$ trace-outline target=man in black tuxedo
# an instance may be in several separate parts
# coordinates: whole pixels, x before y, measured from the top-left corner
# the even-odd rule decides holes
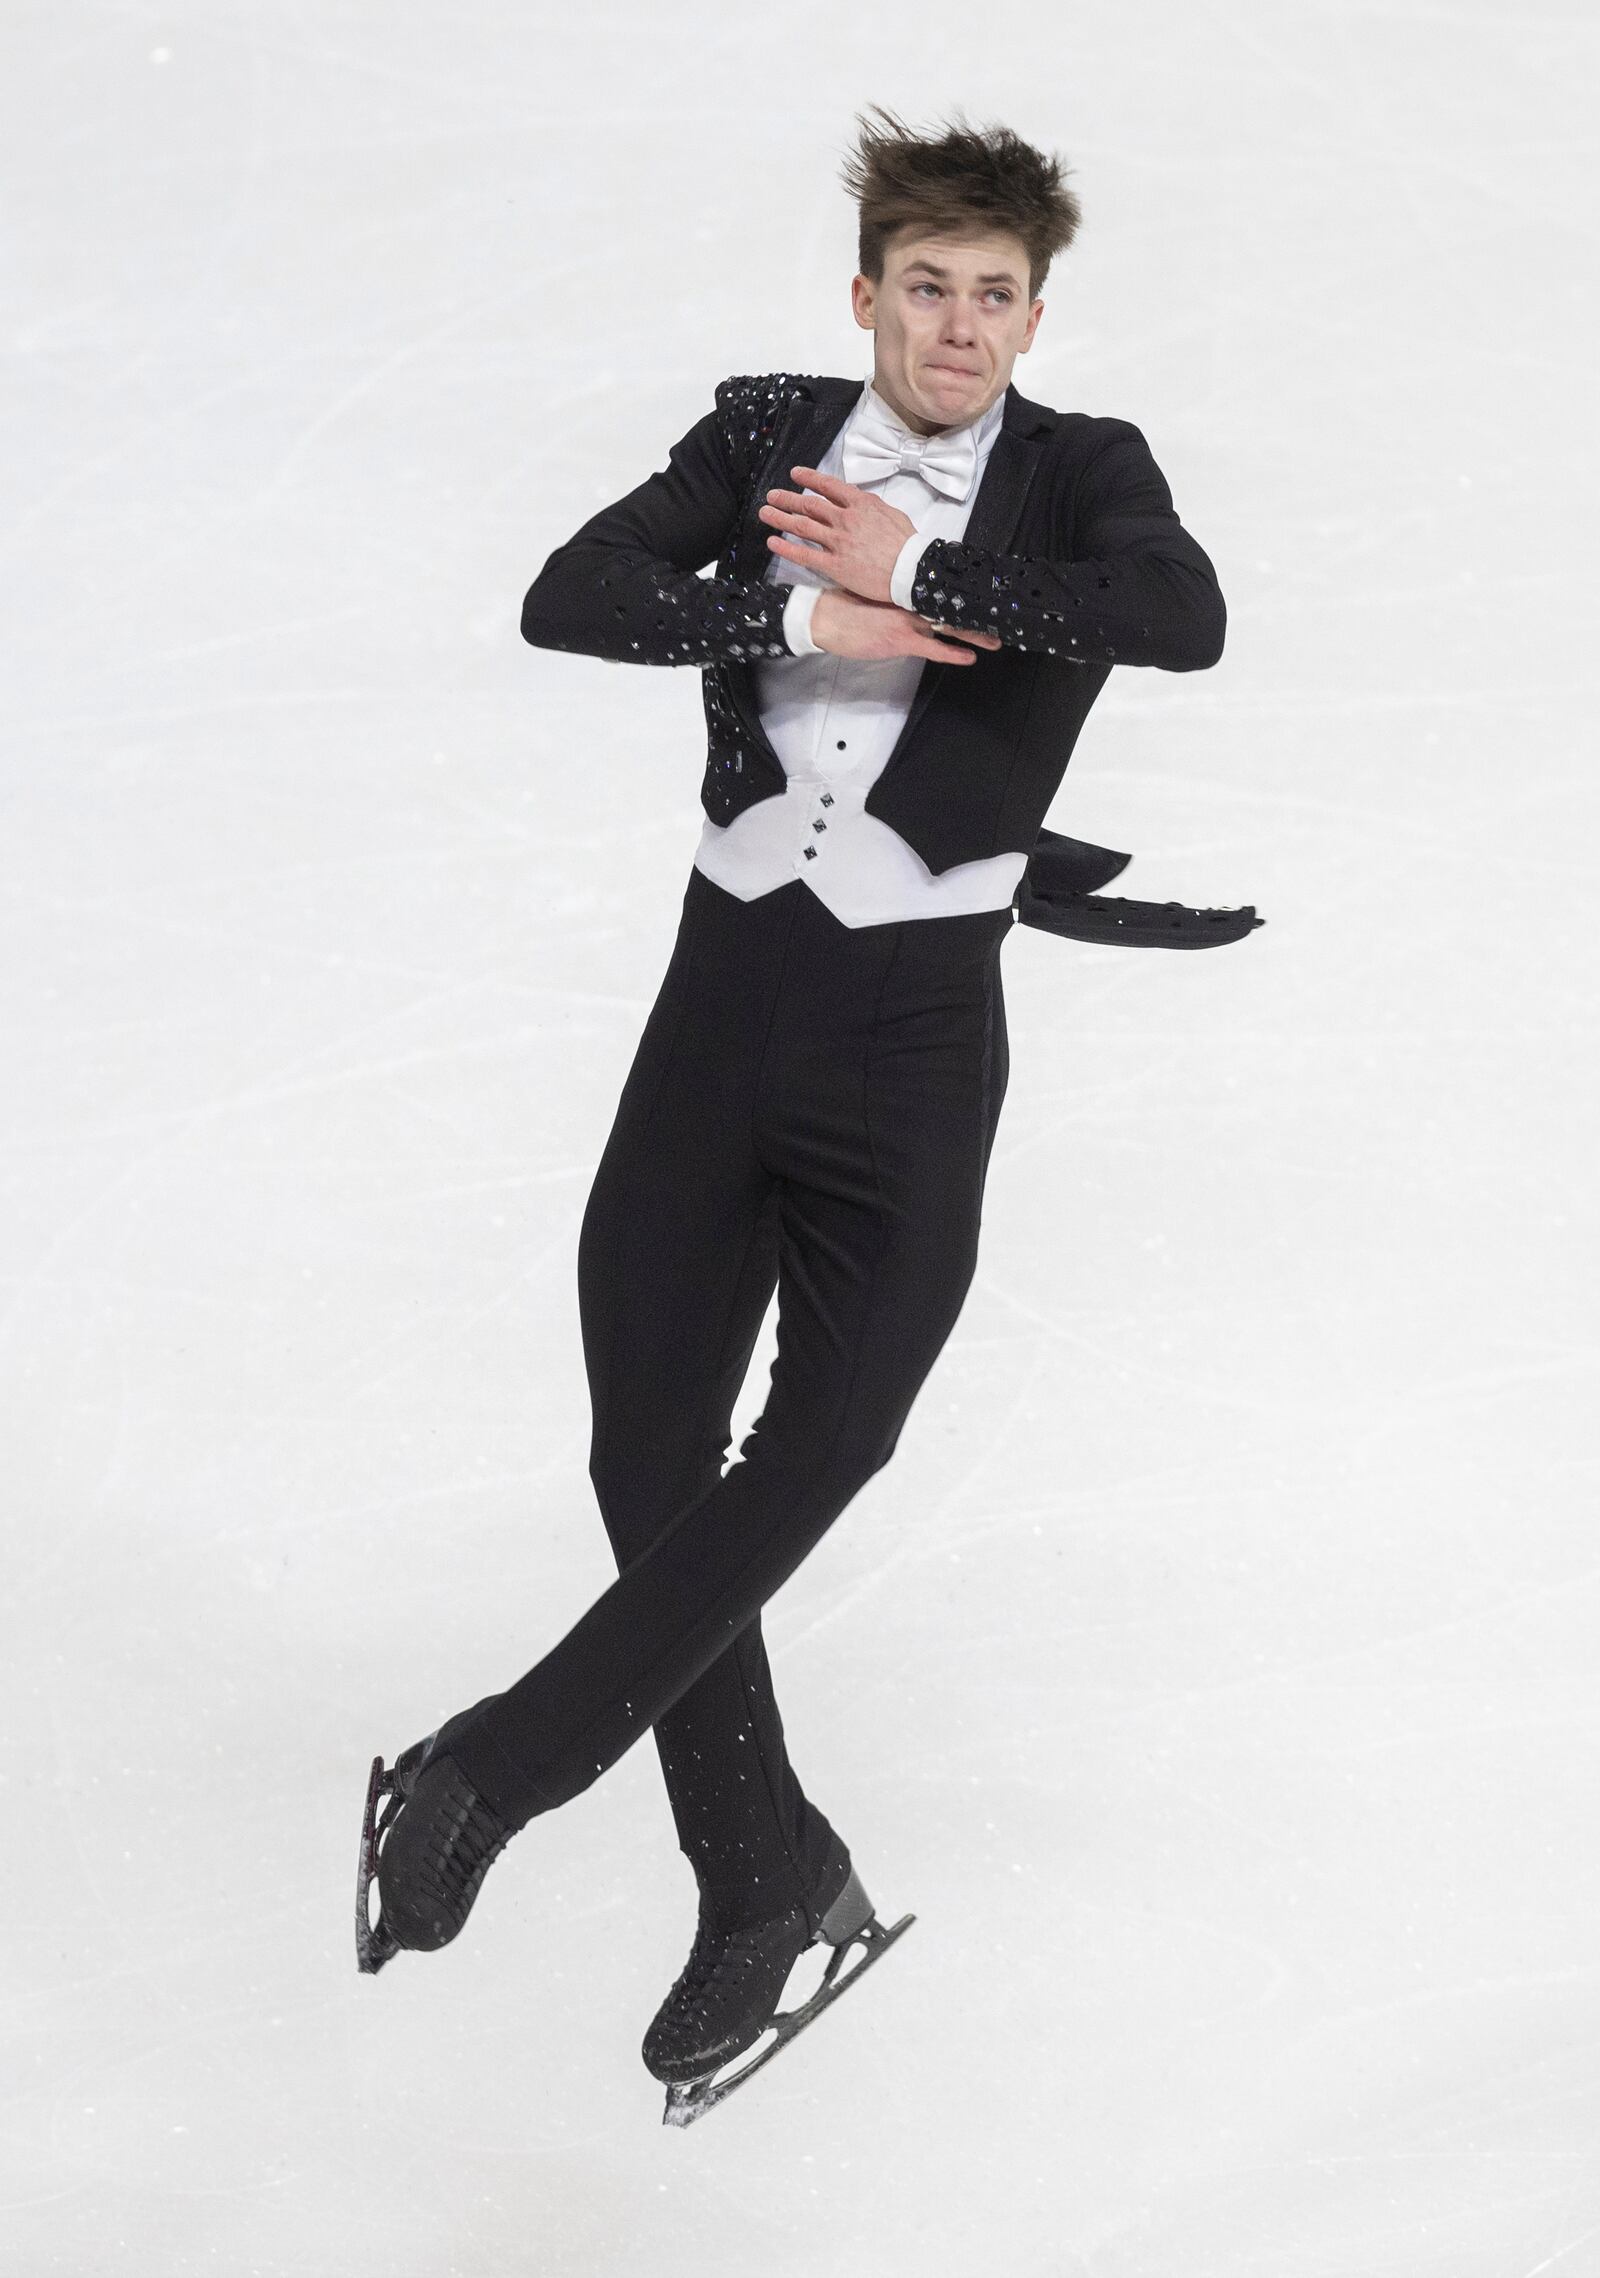
[[[579,1235],[579,1295],[593,1414],[590,1466],[619,1577],[536,1667],[405,1752],[381,1863],[380,1963],[395,1946],[434,1947],[457,1933],[490,1861],[527,1820],[583,1791],[647,1729],[654,1731],[679,1836],[702,1894],[696,1949],[645,2040],[646,2063],[669,2084],[692,2085],[760,2036],[799,1951],[877,1928],[850,1854],[790,1766],[762,1638],[760,1610],[889,1455],[961,1308],[975,1267],[982,1195],[1009,1068],[999,954],[1042,847],[1081,894],[1124,862],[1041,830],[1083,719],[1115,661],[1194,671],[1221,655],[1226,614],[1210,561],[1186,531],[1137,427],[1031,402],[1011,382],[1044,312],[1036,287],[1078,214],[1055,169],[1012,139],[953,134],[940,143],[871,145],[887,212],[864,218],[854,317],[874,338],[871,382],[780,373],[730,379],[658,471],[549,556],[522,609],[529,642],[608,659],[701,668],[708,730],[702,831],[671,961],[628,1076]],[[1017,226],[928,193],[929,221],[895,219],[906,151],[972,193],[973,170],[1017,191]],[[766,1409],[724,1473],[730,1416],[775,1287],[779,1345]]]

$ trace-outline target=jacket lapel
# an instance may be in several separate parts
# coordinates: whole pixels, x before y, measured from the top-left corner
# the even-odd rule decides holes
[[[1010,547],[1055,416],[1048,408],[1025,398],[1010,383],[1000,429],[994,437],[961,543],[979,550],[1002,552]],[[900,763],[922,717],[944,683],[946,669],[929,659],[918,682],[901,731],[882,771],[885,776]]]
[[[814,393],[798,396],[779,424],[779,432],[746,503],[746,513],[733,545],[726,574],[748,582],[763,579],[774,557],[766,542],[772,527],[757,517],[769,487],[792,487],[787,469],[794,464],[816,465],[833,440],[861,392],[862,382],[819,376]],[[723,668],[728,695],[754,747],[769,756],[771,766],[782,776],[782,769],[762,727],[754,675],[748,664],[730,664]]]
[[[761,578],[773,558],[766,542],[771,527],[757,518],[769,487],[792,488],[789,470],[794,465],[818,466],[861,394],[863,381],[819,375],[810,394],[797,397],[758,476],[735,545],[728,574],[750,580]],[[1001,426],[990,449],[962,542],[977,549],[1000,552],[1009,548],[1056,415],[1048,408],[1022,396],[1013,384],[1008,384]],[[900,762],[919,723],[942,683],[943,672],[935,665],[921,674],[904,724],[884,768],[885,775]],[[726,670],[730,694],[752,740],[766,746],[749,666],[731,666]]]
[[[862,393],[862,382],[821,376],[814,384],[816,393],[797,397],[780,424],[778,435],[758,473],[735,547],[733,575],[752,580],[762,577],[774,557],[766,542],[772,526],[757,519],[769,487],[794,488],[789,470],[792,465],[818,465]]]

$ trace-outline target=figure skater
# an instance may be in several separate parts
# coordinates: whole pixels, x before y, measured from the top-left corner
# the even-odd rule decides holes
[[[680,1844],[698,1879],[699,1925],[688,1963],[647,2031],[642,2054],[680,2122],[728,2087],[713,2076],[779,2023],[768,2057],[907,1925],[881,1926],[844,1842],[788,1759],[760,1612],[889,1457],[957,1318],[975,1269],[984,1186],[1009,1072],[1000,949],[1018,915],[1069,935],[1199,946],[1249,930],[1255,915],[1095,902],[1092,892],[1128,860],[1042,829],[1079,730],[1113,663],[1195,672],[1221,656],[1226,612],[1210,560],[1184,528],[1140,429],[1123,420],[1046,408],[1012,384],[1044,314],[1041,285],[1082,218],[1061,166],[1005,129],[955,125],[922,139],[877,105],[843,177],[860,210],[854,320],[873,337],[869,381],[781,372],[728,378],[658,471],[552,552],[525,598],[521,632],[537,647],[702,672],[708,735],[701,830],[671,957],[630,1068],[582,1220],[576,1267],[592,1422],[589,1468],[619,1576],[530,1670],[371,1773],[357,1897],[360,1966],[455,1938],[492,1862],[526,1823],[583,1792],[647,1731],[653,1731]],[[778,1346],[765,1407],[725,1471],[732,1411],[775,1288]],[[797,1957],[818,1942],[832,1948],[826,1984],[803,2013],[775,2008]]]

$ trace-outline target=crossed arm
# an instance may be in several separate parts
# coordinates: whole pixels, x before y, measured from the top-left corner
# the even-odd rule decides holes
[[[772,551],[811,565],[865,599],[896,601],[938,624],[991,630],[1005,646],[1057,654],[1076,662],[1103,659],[1184,671],[1217,663],[1225,642],[1226,610],[1211,561],[1179,522],[1167,485],[1136,426],[1114,421],[1114,432],[1080,477],[1075,512],[1079,550],[1071,559],[1000,553],[935,538],[919,549],[913,522],[881,499],[810,467],[791,469],[806,491],[771,490],[760,517],[790,535],[769,537]]]
[[[803,494],[774,488],[758,512],[770,526],[769,550],[807,564],[863,599],[902,601],[910,574],[910,607],[936,623],[993,631],[1003,646],[1185,671],[1210,666],[1223,651],[1225,609],[1210,560],[1178,521],[1169,490],[1137,427],[1108,421],[1112,434],[1080,476],[1075,505],[1077,552],[1072,559],[998,553],[938,538],[917,549],[911,520],[871,493],[807,467],[790,470],[807,487]],[[716,408],[669,449],[669,466],[596,515],[549,557],[524,600],[520,629],[530,643],[626,662],[681,665],[795,654],[783,627],[792,589],[786,582],[698,576],[695,572],[717,559],[737,528],[742,502],[723,418],[723,382]]]
[[[696,572],[719,557],[739,526],[740,495],[723,422],[723,383],[718,390],[719,403],[669,449],[669,465],[594,516],[549,557],[523,602],[520,630],[529,643],[625,662],[665,665],[695,665],[789,654],[782,628],[788,585],[762,580],[699,577]]]

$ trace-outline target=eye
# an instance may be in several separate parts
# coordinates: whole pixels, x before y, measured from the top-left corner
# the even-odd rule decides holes
[[[933,292],[940,291],[938,287],[928,280],[921,280],[913,288],[914,292],[928,291]],[[1013,297],[1008,288],[990,288],[991,293],[996,295],[1008,303]]]

